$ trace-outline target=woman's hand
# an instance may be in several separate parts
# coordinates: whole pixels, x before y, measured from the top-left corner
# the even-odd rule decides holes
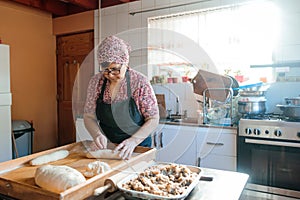
[[[129,138],[125,140],[116,147],[114,151],[120,151],[119,156],[123,159],[130,159],[133,152],[135,148],[139,143],[136,138],[130,137],[132,138]]]
[[[99,134],[94,140],[94,141],[98,148],[103,149],[107,148],[107,139],[103,134]]]

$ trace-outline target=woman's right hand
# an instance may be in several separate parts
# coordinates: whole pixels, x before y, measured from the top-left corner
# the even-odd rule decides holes
[[[94,140],[94,141],[98,148],[103,149],[107,148],[107,138],[102,134],[98,135]]]

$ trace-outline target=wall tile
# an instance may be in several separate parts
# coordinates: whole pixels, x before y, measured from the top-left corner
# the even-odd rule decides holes
[[[130,2],[129,5],[129,12],[138,11],[140,11],[142,8],[142,1],[133,1],[135,2]]]
[[[130,56],[130,61],[129,66],[134,69],[140,71],[141,71],[142,66],[141,59],[139,56],[134,56],[130,55],[131,57]]]
[[[116,7],[118,6],[110,6],[112,7],[103,8],[102,10],[102,12],[103,10],[102,15],[112,15],[117,13],[117,8]]]
[[[150,9],[155,7],[155,0],[142,0],[142,7],[143,11],[145,9]]]
[[[155,7],[165,7],[169,5],[170,5],[171,0],[155,0]]]
[[[129,26],[128,22],[129,18],[128,20],[129,16],[128,13],[118,13],[117,16],[117,30],[118,34],[120,32],[127,31]]]
[[[100,17],[99,19],[99,14],[98,10],[94,12],[94,37],[95,39],[99,39],[99,23]],[[96,42],[95,44],[97,44]]]
[[[121,4],[117,6],[115,6],[116,8],[116,12],[119,13],[128,13],[129,9],[129,4],[127,3],[123,3],[125,4]]]
[[[135,16],[129,15],[129,29],[140,28],[142,24],[142,20],[141,15],[133,15]]]
[[[174,7],[169,9],[169,13],[178,13],[186,11],[185,10],[185,6],[181,6],[177,7]]]
[[[135,32],[131,32],[129,35],[129,41],[127,41],[131,44],[132,48],[133,49],[140,49],[141,47],[141,36],[139,32],[133,33]]]
[[[101,37],[104,38],[110,35],[116,34],[117,32],[117,16],[115,15],[105,15],[101,17],[101,25],[100,29],[101,33]]]

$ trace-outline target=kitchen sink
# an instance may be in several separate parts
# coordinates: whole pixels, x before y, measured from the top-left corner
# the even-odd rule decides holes
[[[198,122],[197,118],[193,118],[189,117],[187,118],[174,118],[176,119],[172,118],[168,118],[160,119],[160,122],[165,123],[169,122],[176,123],[187,123],[198,124]]]
[[[183,123],[187,123],[198,124],[198,122],[197,118],[183,118],[179,119],[174,119],[173,122]]]

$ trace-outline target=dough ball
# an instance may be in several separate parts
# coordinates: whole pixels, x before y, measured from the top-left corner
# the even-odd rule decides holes
[[[104,173],[112,169],[110,167],[107,163],[99,161],[95,161],[90,163],[89,163],[87,167],[85,172],[83,174],[84,176],[89,178],[95,176],[99,174]]]

